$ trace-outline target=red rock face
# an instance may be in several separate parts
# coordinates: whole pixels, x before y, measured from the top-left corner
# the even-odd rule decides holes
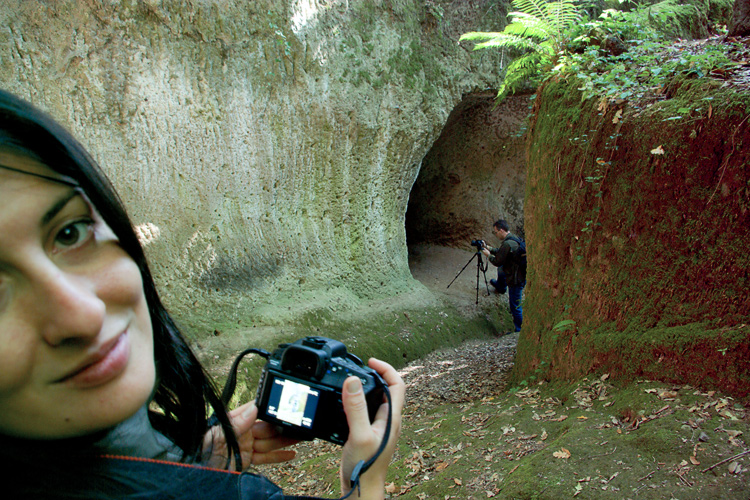
[[[696,81],[686,81],[672,91],[668,99],[633,106],[626,103],[599,110],[596,103],[582,103],[574,88],[559,82],[547,84],[538,100],[529,148],[526,212],[526,228],[531,268],[517,368],[518,376],[543,365],[554,375],[573,376],[603,369],[625,377],[648,377],[719,388],[746,399],[750,394],[750,333],[749,254],[747,249],[750,238],[750,187],[748,177],[750,130],[743,93]],[[555,329],[562,319],[573,319],[576,325]],[[675,119],[679,110],[691,109],[690,117]]]

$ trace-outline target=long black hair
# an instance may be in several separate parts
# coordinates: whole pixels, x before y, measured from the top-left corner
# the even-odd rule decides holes
[[[153,327],[154,352],[157,374],[156,390],[153,401],[162,410],[149,412],[152,425],[168,437],[183,450],[185,461],[197,460],[202,451],[203,438],[207,430],[206,409],[210,406],[224,431],[230,456],[234,455],[237,470],[241,470],[239,447],[225,408],[213,383],[197,359],[160,300],[142,248],[121,200],[108,179],[93,158],[67,130],[47,115],[27,102],[0,89],[0,147],[14,150],[38,160],[56,172],[72,180],[86,195],[103,219],[118,238],[121,246],[137,265],[140,271]]]

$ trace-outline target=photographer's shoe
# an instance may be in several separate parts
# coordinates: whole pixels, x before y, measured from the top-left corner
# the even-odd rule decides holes
[[[499,286],[497,280],[494,279],[490,279],[489,283],[495,288],[495,292],[496,292],[500,294],[504,294],[506,293],[506,289],[499,289]]]

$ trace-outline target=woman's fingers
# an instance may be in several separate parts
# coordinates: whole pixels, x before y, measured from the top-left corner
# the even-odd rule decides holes
[[[252,429],[256,421],[258,410],[253,401],[245,404],[229,412],[229,416],[236,434],[238,437],[245,434]]]
[[[383,403],[379,405],[374,421],[370,423],[364,392],[358,379],[350,377],[345,382],[342,394],[342,398],[350,429],[349,437],[342,451],[341,473],[342,493],[347,493],[351,486],[350,480],[354,468],[359,461],[371,459],[383,440],[387,439],[388,443],[382,454],[360,478],[361,498],[382,498],[387,468],[394,452],[397,438],[400,433],[401,423],[401,413],[405,396],[405,385],[400,376],[390,364],[371,358],[367,364],[382,377],[387,385],[391,398],[391,404]],[[389,413],[392,418],[392,425],[389,436],[384,436]]]
[[[391,395],[391,400],[394,410],[394,414],[400,415],[404,403],[406,386],[398,372],[389,364],[383,361],[373,358],[368,361],[369,366],[381,375],[387,384]]]
[[[371,425],[368,413],[367,404],[361,382],[359,378],[353,376],[346,378],[342,393],[342,398],[349,427],[349,439],[358,443],[368,441],[371,437]]]

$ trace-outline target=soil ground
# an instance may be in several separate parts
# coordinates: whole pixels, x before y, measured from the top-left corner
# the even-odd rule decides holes
[[[472,341],[455,348],[439,351],[409,364],[400,372],[408,386],[402,436],[388,476],[387,493],[391,498],[448,499],[522,498],[526,499],[593,498],[630,499],[750,499],[750,410],[718,392],[703,392],[686,385],[676,386],[645,380],[622,386],[604,376],[562,383],[527,380],[513,388],[506,384],[514,359],[518,334],[507,334],[488,341]],[[257,470],[283,487],[286,493],[338,498],[338,447],[319,441],[297,445],[298,457],[291,463],[262,467]],[[472,255],[464,250],[424,246],[409,252],[413,275],[425,285],[465,308],[475,307],[476,268],[473,261],[450,288],[445,288]],[[480,301],[495,301],[503,307],[503,296],[480,290]]]

